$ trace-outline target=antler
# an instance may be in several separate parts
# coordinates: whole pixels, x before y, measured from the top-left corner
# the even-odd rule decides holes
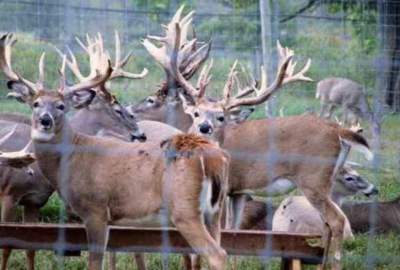
[[[28,151],[31,142],[29,142],[22,150],[13,152],[4,152],[4,153],[0,151],[0,164],[18,168],[26,167],[36,160],[32,153]],[[0,145],[1,145],[6,141],[15,133],[17,126],[17,124],[12,128],[13,129],[1,138],[0,139]]]
[[[148,73],[148,69],[144,68],[141,73],[137,74],[125,71],[122,69],[129,61],[132,55],[132,51],[131,51],[121,60],[121,44],[118,32],[116,30],[115,33],[115,59],[112,73],[110,79],[111,80],[115,78],[121,77],[133,79],[141,79],[145,77]]]
[[[154,36],[150,35],[141,42],[152,57],[162,66],[166,73],[167,78],[167,82],[163,85],[161,90],[167,91],[168,87],[167,83],[171,79],[172,70],[172,58],[176,52],[179,52],[178,66],[180,71],[186,79],[190,79],[206,59],[208,58],[211,46],[211,42],[206,43],[197,41],[197,40],[193,29],[193,39],[189,40],[187,36],[189,28],[193,19],[194,12],[192,11],[188,13],[185,17],[181,18],[182,12],[184,8],[183,4],[177,11],[169,23],[162,26],[165,30],[165,36]],[[178,24],[180,29],[179,46],[175,49],[176,32],[175,25]],[[155,41],[161,43],[161,46],[156,45],[151,41]]]
[[[108,53],[103,51],[102,44],[98,42],[92,42],[88,36],[88,46],[84,49],[89,55],[90,68],[90,72],[88,76],[84,77],[80,71],[78,64],[74,55],[70,49],[68,49],[71,60],[68,60],[66,56],[59,51],[63,58],[63,66],[60,72],[65,80],[65,65],[67,65],[78,79],[80,82],[72,87],[68,87],[69,92],[75,91],[86,88],[94,88],[105,84],[105,83],[110,77],[113,71]]]
[[[276,77],[273,83],[269,86],[267,86],[267,76],[263,66],[261,69],[261,83],[260,88],[252,87],[252,91],[256,93],[255,97],[244,97],[245,95],[243,93],[249,93],[250,89],[246,91],[242,89],[239,93],[242,94],[236,96],[232,98],[230,93],[229,93],[225,93],[223,101],[222,101],[226,108],[229,110],[235,107],[241,106],[256,105],[260,104],[264,102],[278,90],[284,85],[291,82],[300,81],[312,81],[312,79],[304,75],[308,70],[312,61],[308,59],[304,67],[298,73],[294,74],[294,70],[296,63],[292,61],[294,55],[294,51],[287,48],[282,47],[278,41],[277,45],[279,56],[279,61],[277,73]],[[229,90],[231,93],[233,87],[229,88]]]
[[[105,59],[110,59],[108,52],[104,48],[103,38],[99,32],[96,37],[92,38],[88,35],[86,35],[86,44],[76,37],[77,42],[84,50],[88,54],[89,58],[89,64],[91,72],[88,77],[84,77],[81,72],[76,58],[70,49],[68,48],[70,59],[66,59],[66,63],[78,80],[82,82],[92,75],[93,70],[95,70],[99,66],[101,67]],[[115,60],[109,78],[99,85],[98,83],[98,88],[105,96],[109,100],[114,99],[112,94],[106,89],[105,84],[107,80],[111,80],[117,78],[122,78],[139,79],[143,78],[147,75],[148,71],[145,67],[140,74],[136,74],[125,71],[123,68],[129,61],[132,55],[131,51],[121,61],[121,44],[118,32],[115,32]],[[62,57],[64,55],[58,50],[57,50]]]
[[[12,67],[11,62],[12,48],[17,41],[13,33],[8,33],[1,36],[0,41],[0,68],[8,79],[12,81],[17,81],[22,83],[26,86],[32,91],[37,92],[43,88],[44,74],[44,52],[42,55],[39,62],[39,79],[37,83],[34,83],[22,77],[13,70]]]

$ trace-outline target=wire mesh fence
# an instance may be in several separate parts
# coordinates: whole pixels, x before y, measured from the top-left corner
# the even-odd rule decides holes
[[[308,58],[312,59],[311,67],[307,74],[317,82],[328,77],[347,78],[359,83],[371,109],[371,117],[363,118],[364,136],[369,140],[375,156],[373,163],[367,163],[361,155],[351,153],[349,158],[359,173],[343,176],[343,180],[354,181],[367,178],[381,190],[380,197],[367,201],[360,194],[355,199],[360,205],[351,201],[342,204],[355,232],[355,239],[344,244],[343,264],[349,269],[396,269],[398,265],[397,253],[400,249],[397,200],[400,190],[399,179],[400,170],[399,121],[397,113],[400,108],[399,75],[399,4],[395,1],[354,0],[350,1],[315,0],[301,1],[191,1],[185,1],[185,15],[190,9],[195,11],[191,36],[202,42],[211,42],[210,58],[214,58],[213,76],[207,92],[215,98],[221,96],[232,63],[237,59],[257,81],[261,80],[260,65],[266,66],[269,84],[273,82],[279,63],[276,42],[295,50],[298,66],[304,66]],[[144,68],[149,68],[149,74],[144,80],[123,82],[121,78],[110,85],[117,99],[106,100],[112,104],[111,109],[119,108],[121,115],[96,124],[96,130],[87,132],[91,135],[107,133],[109,127],[122,138],[127,135],[121,126],[122,119],[138,108],[136,104],[140,101],[142,105],[150,99],[155,105],[158,101],[154,92],[160,89],[170,74],[165,75],[142,45],[141,41],[149,35],[162,35],[164,30],[162,25],[169,23],[182,1],[121,1],[93,0],[89,1],[2,0],[0,4],[0,32],[14,32],[21,41],[13,50],[12,62],[18,72],[32,79],[38,74],[37,62],[42,51],[47,50],[46,69],[49,85],[58,83],[61,60],[54,47],[66,53],[69,49],[75,53],[85,73],[91,69],[87,57],[74,38],[84,40],[87,33],[93,36],[100,32],[105,40],[105,46],[114,58],[114,30],[119,32],[124,52],[133,51],[134,62],[128,64],[128,69],[140,72]],[[258,118],[298,115],[308,112],[320,113],[320,101],[315,98],[317,83],[298,83],[280,91],[268,107],[258,106],[251,117]],[[318,155],[312,156],[282,153],[275,130],[271,128],[267,144],[271,146],[268,154],[246,152],[253,146],[244,146],[237,151],[229,152],[236,158],[264,173],[266,167],[265,177],[273,177],[279,169],[276,164],[280,162],[292,163],[309,161],[309,166],[318,168],[330,162]],[[69,182],[70,176],[70,143],[66,137],[59,145],[64,156],[59,165],[60,183],[66,183],[57,189],[66,201],[71,198]],[[66,212],[58,197],[54,195],[41,214],[41,219],[56,222],[65,221]],[[1,89],[0,112],[28,112],[26,105],[19,106],[14,102],[4,98],[7,90]],[[265,204],[266,193],[258,190],[251,200],[263,201],[264,212],[274,210],[288,195],[275,196],[270,205]],[[168,235],[163,236],[164,255],[150,266],[168,270],[169,260],[167,254],[170,249]],[[19,150],[29,138],[29,128],[19,126],[19,142],[11,147],[0,144],[2,150]],[[78,123],[80,109],[71,119],[74,128],[86,132],[90,129],[91,114]],[[167,123],[175,124],[185,120],[171,107],[163,111]],[[268,236],[262,263],[269,263],[271,270],[278,266],[274,260],[270,261],[268,257],[272,255],[272,240]],[[1,138],[14,128],[15,121],[5,120],[0,115],[0,132]],[[170,226],[168,202],[164,201],[161,208],[167,210],[158,222],[165,227]],[[250,269],[265,267],[245,258],[238,269]],[[73,145],[75,151],[83,153],[93,152],[97,155],[99,150],[90,147]],[[51,267],[73,269],[77,264],[60,261]],[[59,242],[61,249],[65,240],[65,231],[59,231]],[[11,262],[19,269],[23,263],[18,257]],[[55,260],[43,255],[36,265],[47,265],[40,260]],[[115,147],[112,156],[124,156],[124,152],[118,152],[119,147]],[[344,120],[346,111],[339,109],[338,117]],[[68,74],[68,84],[78,81]],[[5,172],[0,177],[7,178],[8,168],[1,168]],[[128,106],[126,112],[117,100]],[[259,177],[257,171],[246,176]],[[368,224],[375,224],[375,229],[369,229]],[[98,105],[102,112],[107,114],[107,110]],[[317,134],[307,134],[312,138],[317,138]],[[314,145],[329,145],[323,141]],[[6,86],[6,79],[2,76],[2,83]],[[94,167],[92,160],[86,167]],[[130,263],[124,262],[123,267],[127,268]],[[114,162],[114,167],[122,167]],[[265,167],[257,167],[261,162]]]

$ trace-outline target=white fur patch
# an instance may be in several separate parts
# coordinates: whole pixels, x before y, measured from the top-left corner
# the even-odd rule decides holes
[[[264,191],[269,195],[277,195],[284,194],[288,193],[295,188],[295,184],[291,181],[287,179],[281,178],[283,179],[279,179],[268,185]]]
[[[214,215],[218,210],[218,204],[215,204],[213,207],[211,203],[212,197],[212,184],[210,180],[206,179],[202,184],[202,189],[200,195],[200,207],[201,213],[209,215]]]
[[[54,133],[48,133],[40,130],[34,129],[32,129],[31,132],[31,137],[33,140],[42,141],[49,141],[53,139],[55,135]]]
[[[374,155],[373,154],[370,150],[370,149],[363,145],[356,143],[352,141],[341,138],[340,139],[351,146],[351,148],[363,154],[364,154],[365,158],[370,161],[373,160]]]

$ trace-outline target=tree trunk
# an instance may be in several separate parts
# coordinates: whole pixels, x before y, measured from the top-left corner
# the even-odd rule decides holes
[[[381,7],[379,11],[383,13],[379,15],[382,16],[381,28],[383,32],[382,39],[383,37],[383,51],[386,56],[386,60],[384,64],[384,75],[386,83],[384,91],[385,91],[385,102],[391,107],[393,111],[400,112],[400,40],[400,1],[391,1],[387,0],[379,3]]]

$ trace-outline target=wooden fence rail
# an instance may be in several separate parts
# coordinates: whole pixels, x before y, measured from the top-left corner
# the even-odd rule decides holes
[[[276,257],[284,257],[284,269],[292,269],[292,265],[296,265],[301,261],[308,264],[320,264],[323,256],[323,248],[312,246],[308,243],[321,240],[319,235],[296,234],[256,231],[240,231],[226,230],[222,232],[221,245],[229,255]],[[15,249],[50,250],[61,252],[73,252],[87,250],[87,240],[84,226],[75,224],[32,224],[2,223],[0,227],[0,248],[9,247]],[[119,252],[192,253],[194,252],[177,230],[172,228],[161,229],[157,228],[138,228],[114,226],[110,226],[107,250]]]

